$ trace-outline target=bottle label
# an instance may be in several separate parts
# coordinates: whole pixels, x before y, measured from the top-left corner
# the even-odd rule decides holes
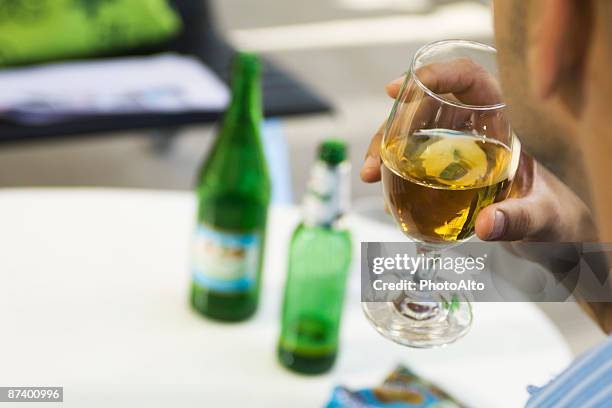
[[[242,234],[221,232],[204,225],[198,225],[194,242],[193,271],[193,282],[199,286],[219,292],[243,292],[249,290],[255,285],[259,259],[260,236],[256,233]]]
[[[314,165],[304,201],[304,221],[309,225],[331,225],[341,217],[347,210],[350,197],[348,186],[350,182],[348,178],[350,174],[350,165],[344,162],[336,166],[331,166],[319,161]]]

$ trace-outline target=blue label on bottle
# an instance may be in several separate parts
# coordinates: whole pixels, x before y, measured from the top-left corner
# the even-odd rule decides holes
[[[219,292],[242,292],[250,290],[256,284],[257,271],[259,263],[259,253],[260,239],[258,233],[241,234],[216,231],[204,225],[200,225],[197,229],[194,242],[193,269],[193,282],[199,286]]]

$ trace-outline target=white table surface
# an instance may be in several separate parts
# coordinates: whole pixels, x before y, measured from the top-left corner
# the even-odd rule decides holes
[[[195,199],[189,193],[96,189],[33,189],[0,191],[0,371],[0,386],[64,386],[64,407],[320,407],[327,401],[334,385],[342,384],[357,388],[378,384],[397,363],[403,362],[474,407],[518,407],[525,403],[527,384],[543,384],[571,361],[570,351],[554,327],[535,306],[527,303],[475,304],[473,330],[460,342],[442,349],[420,350],[405,348],[385,340],[370,327],[360,309],[358,262],[354,263],[343,323],[341,354],[332,373],[308,378],[288,372],[276,362],[275,346],[279,328],[279,313],[289,236],[300,215],[296,208],[275,208],[271,209],[262,301],[256,317],[243,324],[217,324],[197,316],[188,306],[190,240],[194,224]],[[357,259],[361,240],[402,240],[400,233],[388,226],[355,216],[350,217]]]

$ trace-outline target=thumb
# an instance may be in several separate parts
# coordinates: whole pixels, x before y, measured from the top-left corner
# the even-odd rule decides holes
[[[536,201],[530,198],[511,198],[501,202],[489,206],[482,210],[478,216],[475,227],[477,236],[482,240],[487,241],[512,241],[530,239],[536,239],[539,237],[550,237],[553,230],[554,212],[551,205],[547,205]]]

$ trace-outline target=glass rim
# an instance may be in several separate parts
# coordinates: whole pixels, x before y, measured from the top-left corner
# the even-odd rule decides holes
[[[405,84],[411,78],[423,91],[431,97],[445,104],[460,108],[466,109],[483,111],[488,110],[496,110],[505,108],[506,104],[503,102],[497,104],[487,105],[476,105],[466,104],[459,101],[454,101],[447,99],[428,88],[425,84],[423,84],[416,73],[415,65],[420,56],[431,49],[443,45],[453,44],[466,45],[473,45],[497,53],[496,47],[491,46],[477,41],[456,39],[449,39],[445,40],[441,40],[428,43],[419,48],[413,58],[410,67],[410,76],[406,76]]]

